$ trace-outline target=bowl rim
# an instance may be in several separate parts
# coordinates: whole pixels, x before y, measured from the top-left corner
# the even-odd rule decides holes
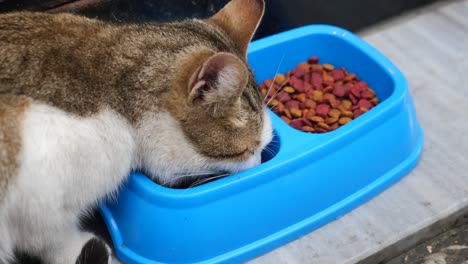
[[[345,140],[349,140],[362,135],[363,131],[380,123],[396,111],[398,111],[408,95],[407,82],[403,74],[392,62],[376,49],[356,35],[345,29],[329,25],[306,25],[254,41],[249,46],[248,53],[257,52],[281,43],[314,34],[330,35],[345,41],[354,48],[359,50],[377,63],[393,82],[393,91],[390,96],[373,108],[371,112],[359,117],[359,122],[352,122],[336,130],[321,134],[309,134],[290,127],[270,111],[270,116],[275,126],[282,127],[277,130],[294,131],[315,138],[316,145],[299,156],[319,151],[323,154],[332,151],[337,144],[343,144]],[[288,158],[284,157],[283,144],[283,138],[280,138],[281,146],[276,156],[269,161],[247,170],[189,189],[174,189],[157,184],[141,173],[133,172],[128,178],[128,187],[139,196],[147,201],[152,203],[156,202],[160,205],[165,205],[169,207],[184,207],[208,202],[219,197],[219,192],[224,197],[234,193],[266,183],[255,175],[266,174],[274,175],[273,171],[277,168],[288,162]],[[279,163],[270,162],[276,159]],[[283,156],[281,160],[276,157]]]

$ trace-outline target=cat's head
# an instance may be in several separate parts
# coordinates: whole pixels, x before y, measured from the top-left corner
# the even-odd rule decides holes
[[[178,177],[189,175],[200,175],[218,172],[235,173],[257,165],[261,162],[261,152],[272,139],[272,128],[268,112],[263,104],[263,98],[246,61],[247,48],[258,26],[264,11],[264,0],[233,0],[213,16],[200,22],[207,31],[213,33],[211,37],[218,43],[224,42],[222,50],[216,49],[216,45],[199,45],[191,49],[178,65],[177,73],[172,85],[173,89],[166,101],[166,107],[169,111],[169,115],[161,114],[153,118],[158,118],[176,129],[161,128],[158,134],[159,148],[149,156],[152,160],[144,165],[156,179],[164,185],[172,186],[178,184]]]

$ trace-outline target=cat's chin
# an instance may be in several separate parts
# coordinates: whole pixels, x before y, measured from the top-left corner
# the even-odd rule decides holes
[[[261,163],[261,154],[255,154],[245,161],[243,162],[228,162],[230,161],[221,162],[210,168],[205,168],[193,169],[189,171],[159,171],[147,174],[155,182],[163,186],[171,188],[190,188],[221,178],[249,169],[258,165]]]
[[[235,163],[231,164],[225,168],[225,170],[230,172],[231,174],[240,172],[251,168],[261,164],[261,154],[259,153],[252,156],[247,160],[243,162],[239,163]]]

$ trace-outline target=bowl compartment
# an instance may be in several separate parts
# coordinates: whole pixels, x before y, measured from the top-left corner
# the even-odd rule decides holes
[[[356,36],[344,30],[329,26],[306,26],[254,42],[250,47],[248,59],[259,82],[272,77],[277,72],[285,72],[313,55],[320,57],[321,61],[345,67],[367,82],[376,91],[381,103],[355,120],[336,130],[322,134],[310,134],[293,129],[271,112],[272,122],[279,141],[276,155],[264,156],[264,163],[251,169],[191,189],[173,189],[162,187],[140,173],[132,174],[115,201],[102,204],[101,209],[113,239],[118,257],[126,263],[217,263],[222,262],[237,263],[256,256],[299,237],[341,216],[376,195],[408,173],[417,164],[422,148],[422,134],[404,76],[388,59]]]

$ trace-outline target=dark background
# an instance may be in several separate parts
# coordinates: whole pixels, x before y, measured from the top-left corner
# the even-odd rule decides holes
[[[415,8],[437,0],[297,0],[266,0],[266,12],[255,38],[259,38],[307,24],[330,24],[339,26],[355,32],[368,26]],[[79,1],[63,0],[0,0],[0,12],[7,12],[17,10],[30,10],[43,11],[47,10],[66,11],[115,22],[171,21],[191,17],[203,18],[212,15],[224,5],[229,0],[83,0]]]

